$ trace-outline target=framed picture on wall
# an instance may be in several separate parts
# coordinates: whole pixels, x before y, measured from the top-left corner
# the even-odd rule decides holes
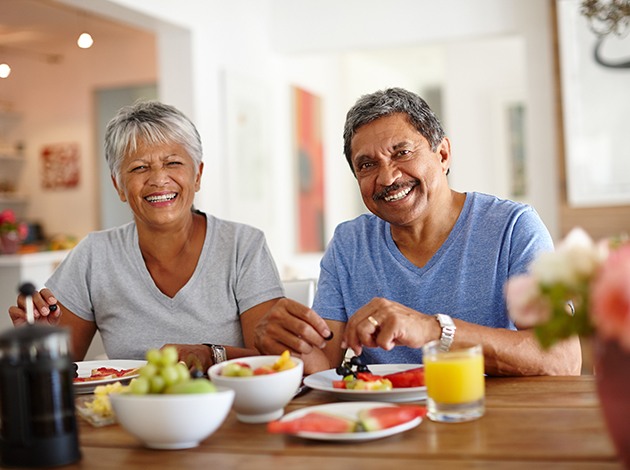
[[[630,204],[630,141],[628,137],[630,126],[627,111],[630,95],[630,68],[620,68],[603,65],[596,60],[595,49],[599,37],[589,28],[588,19],[581,14],[581,0],[557,0],[558,33],[563,125],[568,204],[572,207],[592,207]],[[620,36],[611,33],[604,38],[599,51],[614,62],[621,58],[630,59],[630,35]]]
[[[57,143],[43,146],[40,154],[41,160],[42,187],[45,189],[54,190],[75,188],[79,185],[80,175],[80,156],[78,143]]]
[[[297,175],[297,251],[302,253],[311,252],[320,252],[324,250],[324,173],[322,131],[322,109],[321,98],[299,87],[292,87],[294,126],[294,159],[296,163]]]

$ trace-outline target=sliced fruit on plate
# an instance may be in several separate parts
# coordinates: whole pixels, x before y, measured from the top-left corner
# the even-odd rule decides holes
[[[80,383],[101,380],[117,378],[124,378],[137,375],[140,368],[119,369],[108,367],[99,367],[91,370],[90,376],[84,377],[74,377],[73,382],[76,383]]]
[[[360,424],[364,431],[377,431],[389,428],[403,424],[419,417],[423,417],[426,413],[426,407],[415,405],[401,405],[399,406],[378,407],[360,410],[358,415]]]
[[[416,368],[385,375],[384,378],[389,380],[392,384],[394,388],[400,388],[421,387],[425,385],[424,380],[424,370],[422,367]]]
[[[270,433],[278,433],[293,434],[301,432],[340,433],[345,433],[354,432],[357,427],[357,422],[344,417],[321,412],[313,411],[293,420],[283,421],[273,421],[268,423],[267,428]]]

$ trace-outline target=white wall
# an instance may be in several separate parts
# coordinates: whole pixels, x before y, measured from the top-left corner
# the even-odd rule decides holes
[[[486,80],[498,62],[507,63],[513,58],[489,40],[495,38],[514,43],[508,50],[519,50],[526,63],[516,69],[523,80],[514,91],[527,99],[527,146],[529,159],[529,199],[555,236],[557,227],[555,119],[550,8],[548,0],[346,0],[342,2],[335,0],[191,0],[176,3],[169,0],[95,0],[86,6],[78,0],[64,0],[156,31],[159,45],[160,97],[188,112],[198,125],[205,147],[206,171],[196,205],[219,216],[248,222],[248,215],[238,210],[238,201],[225,201],[230,171],[226,158],[225,113],[221,103],[225,93],[220,79],[227,70],[243,73],[269,86],[272,94],[268,114],[273,136],[269,160],[273,168],[269,182],[273,211],[267,223],[251,218],[264,230],[281,270],[291,274],[316,275],[318,255],[302,256],[295,255],[294,184],[290,176],[292,170],[289,86],[295,84],[319,94],[323,97],[325,127],[327,230],[330,237],[334,226],[361,211],[354,182],[342,155],[341,134],[345,113],[356,97],[381,83],[406,86],[413,81],[398,72],[380,72],[378,81],[364,75],[355,83],[357,53],[376,48],[448,44],[445,83],[447,124],[453,133],[456,161],[452,180],[457,189],[497,192],[496,173],[506,172],[496,165],[496,144],[489,138],[480,138],[480,126],[492,119],[494,103],[514,90],[499,93],[500,97],[488,97]],[[486,54],[485,60],[461,66],[453,58],[472,52]],[[182,56],[169,44],[174,30],[182,45],[190,44],[190,56]],[[457,107],[462,101],[471,102],[474,109],[462,112]],[[466,42],[467,51],[456,46],[458,40]],[[485,91],[472,89],[474,83],[486,86]],[[505,70],[500,77],[507,80],[510,72]],[[474,110],[483,110],[482,119]],[[486,127],[498,126],[490,121]]]

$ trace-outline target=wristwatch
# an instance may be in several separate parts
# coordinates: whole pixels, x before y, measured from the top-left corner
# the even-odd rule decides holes
[[[204,343],[204,345],[210,348],[213,360],[213,364],[217,364],[223,362],[227,360],[227,354],[224,346],[219,345]]]
[[[453,343],[456,327],[452,319],[449,315],[439,313],[435,315],[435,316],[441,328],[440,345],[440,349],[444,351],[448,351]]]

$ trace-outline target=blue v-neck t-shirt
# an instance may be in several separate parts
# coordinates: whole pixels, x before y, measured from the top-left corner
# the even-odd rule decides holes
[[[422,268],[412,264],[400,251],[392,238],[390,224],[372,214],[365,214],[338,226],[321,262],[320,276],[313,309],[325,319],[346,322],[354,312],[376,297],[386,298],[426,314],[445,313],[455,318],[490,327],[511,329],[515,328],[508,316],[504,294],[504,285],[509,277],[525,272],[538,252],[554,250],[550,234],[539,216],[531,206],[485,194],[473,192],[468,193],[461,213],[446,241]],[[365,363],[422,363],[422,350],[399,346],[388,352],[379,348],[364,348],[363,359]]]

